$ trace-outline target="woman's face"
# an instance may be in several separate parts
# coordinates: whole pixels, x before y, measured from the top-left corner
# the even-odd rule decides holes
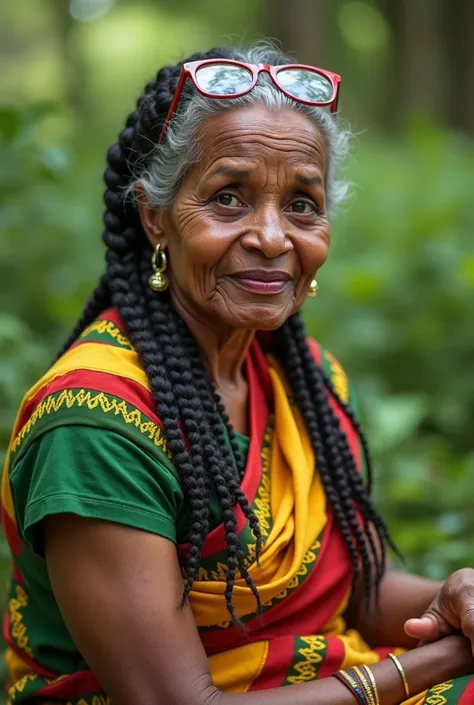
[[[325,142],[318,128],[305,116],[289,109],[271,112],[259,106],[226,111],[210,118],[200,131],[203,158],[191,167],[178,192],[172,208],[164,213],[142,211],[142,219],[153,247],[159,242],[167,249],[171,295],[178,307],[198,319],[208,319],[229,328],[276,329],[304,303],[311,279],[327,258],[330,235],[326,211],[325,184],[327,157]]]

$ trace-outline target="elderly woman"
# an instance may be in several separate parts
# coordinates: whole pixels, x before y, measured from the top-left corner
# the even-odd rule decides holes
[[[321,69],[295,65],[271,48],[216,49],[157,72],[107,156],[105,211],[106,272],[55,364],[24,398],[14,429],[2,486],[3,524],[14,561],[5,629],[10,677],[9,703],[65,703],[72,705],[367,705],[473,704],[474,572],[464,568],[439,584],[387,568],[384,551],[393,542],[370,498],[370,462],[345,373],[334,357],[306,336],[299,312],[307,296],[317,294],[316,274],[326,259],[330,240],[328,214],[345,193],[335,174],[348,139],[335,117],[340,77]]]

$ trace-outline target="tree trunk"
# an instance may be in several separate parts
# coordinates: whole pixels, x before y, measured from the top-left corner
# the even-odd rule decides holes
[[[81,121],[89,122],[93,117],[87,95],[87,74],[83,59],[79,53],[76,45],[72,38],[73,31],[76,24],[69,11],[69,3],[63,2],[59,4],[55,14],[57,25],[62,58],[65,74],[66,95],[68,103]]]
[[[449,83],[445,96],[450,124],[469,132],[474,133],[474,2],[463,0],[451,0],[445,7],[444,23],[446,30],[448,51]]]
[[[296,57],[299,62],[325,67],[327,31],[327,2],[323,0],[266,0],[266,12],[267,20],[266,24],[271,38],[277,39],[282,45],[283,51],[287,52]]]
[[[446,87],[448,79],[446,50],[443,21],[443,0],[401,0],[403,28],[402,45],[395,59],[400,63],[403,80],[403,98],[406,111],[432,116],[439,121],[444,121],[447,113],[446,102]]]

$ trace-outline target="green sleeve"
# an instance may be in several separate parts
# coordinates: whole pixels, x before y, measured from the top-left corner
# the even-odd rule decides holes
[[[70,425],[54,428],[35,441],[12,469],[10,477],[20,536],[37,553],[42,554],[39,524],[49,514],[72,513],[82,517],[100,519],[123,524],[154,533],[176,542],[176,526],[183,507],[183,495],[178,479],[170,470],[168,457],[161,463],[158,457],[150,455],[127,438],[113,431],[81,425]]]

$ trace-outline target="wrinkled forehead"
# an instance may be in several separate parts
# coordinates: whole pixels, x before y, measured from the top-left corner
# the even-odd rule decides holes
[[[210,117],[200,129],[198,137],[202,152],[202,158],[198,167],[202,176],[216,161],[228,159],[234,161],[239,160],[276,166],[283,163],[291,167],[318,170],[323,179],[326,171],[327,153],[325,140],[319,128],[308,116],[288,108],[272,111],[260,106],[226,110]]]

